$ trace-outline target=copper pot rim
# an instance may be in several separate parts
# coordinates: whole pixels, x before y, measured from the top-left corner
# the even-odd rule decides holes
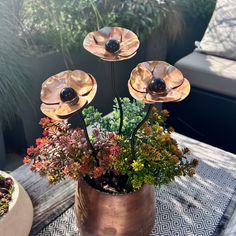
[[[85,181],[84,177],[83,177],[78,180],[78,185],[80,181],[81,183],[82,181],[82,185],[83,184],[87,187],[97,192],[98,193],[108,197],[115,197],[119,196],[120,197],[124,197],[128,196],[135,195],[145,190],[144,189],[144,188],[149,187],[154,187],[153,185],[145,184],[139,189],[133,192],[125,193],[112,193],[104,192],[95,188],[88,184],[86,180]]]

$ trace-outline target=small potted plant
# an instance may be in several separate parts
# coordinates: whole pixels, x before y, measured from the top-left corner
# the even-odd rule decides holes
[[[189,83],[178,69],[163,61],[149,61],[138,64],[131,73],[128,83],[128,88],[131,96],[137,100],[132,101],[128,98],[121,99],[117,94],[115,87],[115,81],[114,62],[130,58],[135,55],[139,46],[139,40],[134,33],[126,29],[118,27],[106,27],[98,31],[89,33],[84,41],[84,48],[111,64],[111,77],[112,87],[116,98],[112,113],[105,117],[93,107],[84,108],[94,99],[97,88],[97,82],[93,76],[80,70],[62,72],[49,78],[43,83],[41,93],[41,111],[50,118],[43,118],[40,122],[43,129],[43,137],[36,140],[36,145],[27,149],[27,155],[24,159],[25,163],[32,163],[31,170],[37,172],[44,177],[46,174],[50,183],[55,183],[68,177],[78,181],[75,199],[75,210],[78,226],[82,235],[86,236],[91,235],[147,235],[151,232],[155,219],[155,205],[154,186],[159,186],[170,183],[177,176],[185,175],[194,176],[197,159],[189,160],[187,156],[188,152],[187,147],[182,150],[178,147],[177,142],[170,136],[174,129],[165,127],[164,123],[169,113],[165,110],[159,110],[153,105],[159,102],[181,101],[189,94],[190,88]],[[67,118],[78,112],[84,125],[83,129],[77,128],[71,128]],[[148,103],[148,108],[144,112],[144,105]],[[91,128],[90,135],[87,129],[88,124]]]
[[[1,236],[12,236],[16,234],[20,236],[26,236],[29,234],[33,220],[33,207],[30,199],[28,195],[19,183],[10,175],[5,172],[0,171],[0,228]]]
[[[12,199],[12,195],[14,190],[14,186],[12,178],[8,177],[4,177],[3,175],[0,175],[0,217],[1,217],[8,212],[9,208],[9,205]]]

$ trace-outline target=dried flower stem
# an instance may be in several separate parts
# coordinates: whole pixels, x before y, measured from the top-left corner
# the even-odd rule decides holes
[[[143,119],[137,126],[134,130],[131,137],[131,148],[132,158],[134,161],[135,157],[135,136],[136,134],[139,129],[149,117],[152,109],[153,104],[149,104],[147,112],[144,118]]]
[[[118,134],[120,135],[122,131],[123,121],[123,113],[122,104],[120,99],[116,90],[115,77],[115,66],[114,62],[111,62],[111,75],[112,89],[115,96],[116,97],[119,108],[120,114],[120,122]]]

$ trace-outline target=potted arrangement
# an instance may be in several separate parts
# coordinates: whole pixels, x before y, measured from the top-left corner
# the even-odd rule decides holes
[[[173,128],[168,128],[163,124],[168,116],[167,110],[160,111],[153,105],[159,102],[182,101],[190,93],[190,86],[188,81],[178,69],[163,61],[149,61],[138,64],[131,73],[128,83],[130,95],[138,101],[132,101],[128,98],[120,98],[116,90],[116,84],[114,62],[129,59],[135,55],[139,46],[138,37],[130,30],[118,27],[105,27],[98,31],[89,33],[84,40],[84,48],[93,54],[110,63],[112,88],[116,98],[112,113],[104,118],[94,107],[86,107],[94,98],[98,87],[96,80],[93,76],[81,70],[65,71],[51,77],[42,84],[41,97],[41,111],[49,118],[42,118],[40,122],[43,129],[43,137],[36,140],[36,145],[27,149],[27,155],[24,159],[25,164],[32,163],[31,170],[48,177],[49,183],[55,183],[68,177],[78,181],[75,197],[75,210],[78,226],[82,235],[147,235],[151,232],[155,219],[155,204],[154,187],[169,183],[177,176],[185,175],[194,176],[197,159],[189,160],[187,156],[188,148],[181,150],[171,135]],[[72,128],[68,122],[68,118],[77,113],[80,115],[84,128]],[[148,108],[144,112],[144,105],[148,103]],[[90,124],[91,132],[86,129]]]
[[[30,199],[28,195],[19,183],[11,176],[5,172],[0,171],[0,231],[2,236],[12,236],[16,234],[20,236],[25,236],[29,235],[29,234],[33,220],[33,207]]]
[[[8,212],[10,202],[12,199],[12,195],[14,191],[13,181],[12,178],[8,177],[4,177],[3,175],[0,175],[0,216],[2,216]]]

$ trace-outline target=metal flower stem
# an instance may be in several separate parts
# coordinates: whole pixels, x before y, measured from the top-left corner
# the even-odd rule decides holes
[[[85,132],[85,137],[89,146],[92,151],[92,155],[96,158],[95,159],[98,166],[99,162],[96,156],[96,151],[93,146],[90,140],[88,133],[86,124],[84,118],[82,111],[79,111],[79,113],[82,123],[83,128]]]
[[[116,90],[115,77],[115,70],[114,66],[115,66],[114,62],[111,62],[111,75],[112,89],[117,101],[119,109],[120,115],[120,121],[118,134],[120,135],[122,131],[123,121],[123,113],[122,104],[120,99]]]
[[[133,161],[135,158],[135,140],[136,142],[135,138],[136,134],[139,129],[145,122],[149,117],[151,112],[151,107],[152,109],[153,104],[149,104],[147,112],[144,118],[143,119],[137,126],[134,130],[131,137],[131,151]]]

